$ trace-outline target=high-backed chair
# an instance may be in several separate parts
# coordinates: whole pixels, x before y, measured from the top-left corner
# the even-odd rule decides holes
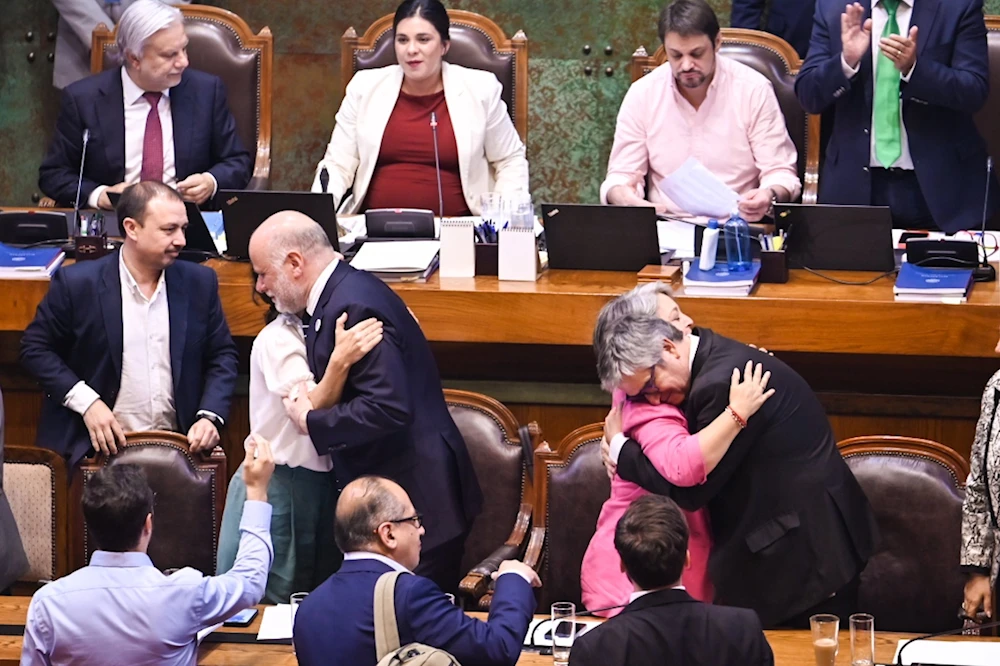
[[[451,46],[445,57],[446,62],[494,73],[503,87],[502,99],[506,104],[520,138],[527,145],[528,121],[527,107],[528,99],[528,40],[522,30],[509,39],[500,27],[487,17],[469,11],[449,9]],[[344,90],[356,71],[397,64],[392,35],[393,14],[378,18],[360,38],[353,27],[348,28],[341,40],[341,79]]]
[[[466,544],[461,570],[469,572],[460,583],[459,593],[475,608],[489,589],[492,574],[503,560],[520,559],[526,546],[534,499],[533,484],[525,463],[525,451],[530,456],[540,435],[537,425],[520,429],[513,414],[502,404],[488,396],[465,391],[446,389],[444,393],[449,410],[465,441],[484,496],[483,509],[474,522]],[[526,437],[530,440],[524,443],[521,437]]]
[[[572,601],[582,608],[580,574],[583,557],[595,531],[601,507],[610,494],[610,483],[601,459],[600,446],[603,433],[603,423],[595,423],[577,429],[569,434],[552,450],[543,444],[535,452],[536,513],[524,562],[539,572],[542,583],[538,608],[544,611],[555,601]]]
[[[98,456],[95,460],[83,462],[71,489],[73,517],[73,557],[75,566],[83,566],[97,548],[85,525],[81,505],[82,496],[87,484],[96,472],[107,465],[136,464],[143,468],[155,496],[153,535],[149,545],[148,553],[155,566],[161,570],[191,567],[210,575],[215,573],[218,535],[225,501],[228,478],[225,454],[219,446],[208,455],[190,452],[186,438],[183,434],[161,431],[126,433],[126,445],[113,457]]]
[[[267,189],[271,160],[273,38],[267,26],[254,35],[247,23],[234,13],[218,7],[192,4],[178,6],[184,16],[185,28],[189,42],[187,50],[191,68],[218,76],[225,84],[230,110],[234,116],[239,137],[247,150],[256,155],[253,174],[248,189]],[[92,35],[91,69],[95,73],[119,66],[115,32],[100,24]]]
[[[29,564],[28,571],[19,578],[23,583],[40,583],[50,581],[69,573],[68,483],[65,459],[54,451],[37,447],[8,446],[3,449],[3,489],[8,499]]]
[[[802,203],[816,204],[818,192],[820,138],[820,116],[807,114],[799,103],[794,90],[795,77],[801,65],[801,60],[792,46],[779,37],[761,31],[730,28],[723,28],[721,54],[751,67],[761,73],[771,81],[784,117],[789,134],[798,152],[798,173],[803,183]],[[633,54],[630,67],[633,82],[667,61],[667,55],[662,44],[651,57],[642,45]]]
[[[965,576],[958,567],[961,538],[962,505],[970,466],[957,452],[937,442],[907,437],[869,436],[843,440],[838,446],[873,507],[880,532],[877,549],[862,574],[858,610],[874,614],[880,630],[929,633],[960,627],[957,612],[962,605]]]

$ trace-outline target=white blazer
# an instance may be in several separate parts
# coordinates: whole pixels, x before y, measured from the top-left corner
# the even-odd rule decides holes
[[[501,96],[502,86],[493,73],[442,62],[442,74],[445,96],[457,144],[461,184],[468,208],[475,214],[480,214],[480,195],[485,192],[529,191],[529,177],[524,145],[518,136]],[[325,155],[317,166],[312,191],[322,192],[319,175],[324,166],[329,174],[328,190],[338,202],[353,184],[352,195],[340,206],[340,212],[350,214],[357,213],[365,198],[377,161],[385,128],[396,103],[403,80],[403,70],[398,64],[387,67],[356,72],[347,87]]]

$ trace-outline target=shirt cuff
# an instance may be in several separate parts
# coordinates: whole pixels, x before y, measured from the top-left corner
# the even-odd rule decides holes
[[[88,198],[87,203],[88,207],[95,209],[99,207],[98,204],[100,197],[109,186],[101,185],[94,189]]]
[[[250,530],[255,529],[269,531],[270,529],[272,512],[272,505],[267,502],[252,500],[245,500],[244,507],[240,523],[240,530]]]
[[[612,439],[610,443],[610,457],[613,463],[617,465],[622,448],[628,440],[628,437],[623,433],[617,433]]]
[[[209,410],[198,410],[195,416],[200,418],[207,415],[214,418],[219,420],[225,426],[225,421],[222,417],[215,413]]]
[[[218,184],[217,180],[214,175],[209,172],[205,172],[205,176],[206,174],[212,180],[213,184],[213,188],[211,198],[215,196],[218,190]]]
[[[905,82],[909,82],[915,69],[916,64],[916,60],[915,60],[909,71],[905,75],[901,73],[901,81]]]
[[[848,65],[845,58],[842,53],[841,60],[842,70],[846,78],[850,79],[857,75],[860,69],[860,60],[858,65],[852,68]]]
[[[514,574],[520,577],[531,586],[532,584],[532,580],[528,578],[529,577],[520,571],[509,570],[503,572],[498,575],[498,579],[504,575],[510,574]]]
[[[69,390],[63,400],[62,405],[81,415],[85,413],[93,403],[100,399],[100,395],[91,387],[81,380]]]

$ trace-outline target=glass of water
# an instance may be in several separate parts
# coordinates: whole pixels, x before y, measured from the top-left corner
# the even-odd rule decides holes
[[[871,614],[857,613],[849,617],[852,666],[872,666],[875,661],[875,639],[874,618]]]
[[[571,602],[557,602],[552,604],[551,609],[552,631],[551,629],[553,658],[554,666],[568,666],[572,646],[575,638],[576,628],[576,613],[575,604]]]
[[[510,212],[509,203],[500,193],[494,192],[481,193],[480,201],[482,222],[492,226],[491,227],[494,231],[499,232],[510,220]]]
[[[520,190],[505,195],[510,212],[510,225],[514,228],[518,228],[533,229],[535,220],[534,209],[530,194],[526,191]]]

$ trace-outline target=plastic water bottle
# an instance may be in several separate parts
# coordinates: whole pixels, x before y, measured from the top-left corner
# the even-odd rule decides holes
[[[699,264],[699,269],[703,271],[710,271],[715,267],[717,254],[719,234],[719,228],[718,221],[714,219],[710,219],[702,237],[702,243]]]
[[[750,270],[752,264],[749,229],[747,222],[735,212],[727,222],[724,228],[728,267],[731,272],[737,272]]]

